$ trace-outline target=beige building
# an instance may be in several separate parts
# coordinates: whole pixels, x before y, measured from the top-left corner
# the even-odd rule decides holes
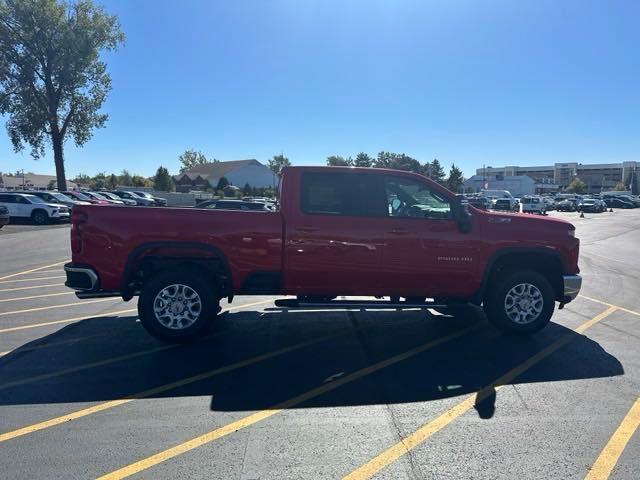
[[[628,189],[631,184],[631,189],[636,192],[640,189],[640,181],[637,177],[640,173],[640,162],[632,161],[619,163],[597,164],[565,163],[556,163],[552,165],[518,167],[520,166],[490,167],[476,169],[476,175],[491,177],[500,176],[509,177],[526,175],[534,179],[536,183],[546,186],[548,190],[562,191],[576,177],[587,184],[587,189],[589,193],[612,190],[618,182],[622,182]]]
[[[52,175],[43,175],[28,173],[22,175],[20,174],[15,176],[1,175],[0,178],[0,190],[10,191],[23,190],[48,190],[52,185],[55,190],[57,188],[56,181],[56,176]],[[77,188],[77,184],[71,181],[67,180],[67,189],[72,190]]]

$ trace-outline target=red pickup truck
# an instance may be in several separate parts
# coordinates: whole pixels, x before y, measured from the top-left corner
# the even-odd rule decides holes
[[[191,208],[138,208],[118,206],[79,206],[73,209],[71,236],[72,262],[66,265],[67,286],[77,290],[78,298],[120,296],[126,301],[137,295],[140,322],[152,335],[168,341],[183,341],[202,335],[220,310],[219,300],[237,295],[297,295],[286,306],[332,305],[336,296],[391,297],[390,301],[377,301],[388,307],[481,304],[492,324],[507,332],[526,334],[538,331],[550,321],[557,300],[561,306],[577,297],[581,284],[578,265],[579,240],[575,238],[575,226],[560,219],[535,217],[522,214],[485,212],[462,203],[454,194],[424,176],[408,172],[368,168],[328,167],[288,167],[282,173],[278,211],[228,211]]]

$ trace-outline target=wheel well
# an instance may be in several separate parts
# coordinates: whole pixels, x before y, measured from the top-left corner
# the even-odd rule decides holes
[[[219,258],[211,257],[176,257],[146,256],[139,260],[129,273],[124,297],[125,296],[139,293],[147,281],[154,276],[163,271],[190,271],[201,275],[211,282],[220,298],[230,295],[232,290],[230,278],[227,274],[225,267]]]
[[[556,299],[562,299],[564,289],[562,277],[563,270],[561,261],[556,255],[540,252],[514,252],[499,256],[490,267],[490,272],[485,276],[486,280],[482,291],[486,292],[489,284],[493,283],[507,273],[516,270],[530,270],[538,272],[546,278],[550,283],[554,291]]]
[[[45,214],[48,218],[49,216],[48,212],[44,209],[40,208],[36,208],[32,210],[31,215],[32,216],[36,214],[37,212],[41,212]]]

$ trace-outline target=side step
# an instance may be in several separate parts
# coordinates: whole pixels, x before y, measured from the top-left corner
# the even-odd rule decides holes
[[[423,302],[418,303],[402,302],[394,302],[381,300],[373,301],[351,300],[333,300],[325,302],[303,302],[296,299],[279,299],[274,302],[276,307],[294,309],[388,309],[396,310],[399,309],[418,309],[441,308],[446,308],[448,305]]]

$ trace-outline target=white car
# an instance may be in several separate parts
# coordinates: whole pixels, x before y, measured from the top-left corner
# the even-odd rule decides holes
[[[545,202],[542,197],[538,196],[525,196],[521,198],[520,202],[522,206],[522,213],[530,213],[545,214],[547,207]]]
[[[45,224],[51,221],[60,221],[69,219],[69,209],[67,206],[53,203],[49,203],[34,195],[5,192],[0,192],[0,205],[7,207],[10,217],[15,218],[31,218],[33,222],[40,225]]]

